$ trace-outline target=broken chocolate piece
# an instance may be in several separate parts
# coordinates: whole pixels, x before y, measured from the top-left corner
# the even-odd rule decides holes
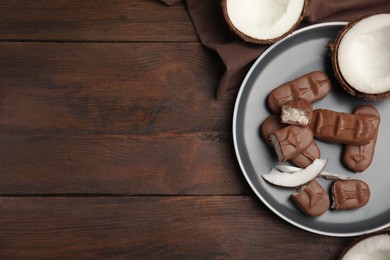
[[[354,179],[349,180],[338,180],[333,182],[331,190],[333,202],[331,208],[337,210],[348,209],[352,209],[359,208],[367,204],[369,200],[370,196],[370,190],[368,184],[360,180]]]
[[[313,111],[313,119],[311,125],[314,135],[317,139],[332,143],[337,143],[355,145],[364,145],[369,143],[375,136],[376,132],[375,128],[367,116],[334,111],[325,109],[317,109]]]
[[[296,100],[300,98],[303,98],[310,102],[314,102],[319,100],[323,98],[330,92],[332,88],[331,81],[327,75],[323,72],[319,71],[313,71],[286,83],[283,84],[271,91],[267,98],[267,104],[270,110],[274,113],[280,113],[282,105],[290,101]]]
[[[270,140],[270,135],[280,129],[286,126],[287,125],[282,124],[279,115],[270,115],[264,120],[261,126],[260,131],[262,137],[271,147],[272,145],[272,144]]]
[[[286,104],[282,105],[281,122],[286,124],[290,124],[306,126],[309,125],[312,119],[312,115],[313,109],[312,103],[311,103],[305,99],[301,98],[300,99],[287,102]]]
[[[359,115],[365,115],[368,117],[375,129],[375,135],[373,139],[367,144],[358,146],[354,145],[345,145],[342,156],[342,162],[346,168],[354,172],[362,172],[368,168],[373,160],[377,138],[378,131],[380,122],[380,115],[378,111],[373,106],[369,105],[363,105],[355,108],[354,114]]]
[[[316,180],[312,180],[309,184],[300,188],[297,193],[292,194],[290,197],[297,207],[308,216],[315,217],[321,216],[323,214],[329,209],[330,205],[330,201],[328,193],[322,187]]]
[[[300,154],[295,157],[291,158],[289,161],[296,166],[303,168],[305,168],[309,165],[316,159],[320,158],[321,152],[320,154],[320,150],[316,143],[313,142],[307,149]]]
[[[283,162],[290,159],[295,157],[307,149],[313,141],[313,135],[312,131],[309,127],[305,127],[290,125],[279,130],[270,135],[270,139],[273,146],[280,162]]]

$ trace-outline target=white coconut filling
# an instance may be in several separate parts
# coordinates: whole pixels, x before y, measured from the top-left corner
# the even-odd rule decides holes
[[[345,255],[342,258],[342,260],[367,260],[371,259],[380,260],[386,260],[390,259],[390,235],[382,234],[383,235],[378,235],[367,238],[359,242],[347,251]]]
[[[272,134],[270,137],[270,139],[271,143],[272,143],[277,155],[279,161],[283,161],[284,159],[284,158],[281,147],[280,148],[280,144],[275,134]]]
[[[289,31],[295,24],[298,20],[302,12],[304,4],[304,0],[243,0],[227,0],[227,10],[232,24],[241,32],[253,38],[264,40],[276,38]]]
[[[305,110],[294,108],[288,108],[282,111],[281,119],[281,122],[286,123],[293,123],[301,125],[308,125],[309,122],[308,118],[307,113]]]
[[[390,91],[390,14],[380,14],[364,19],[347,31],[340,43],[338,51],[338,61],[340,71],[343,77],[352,87],[361,92],[371,94],[376,94]]]

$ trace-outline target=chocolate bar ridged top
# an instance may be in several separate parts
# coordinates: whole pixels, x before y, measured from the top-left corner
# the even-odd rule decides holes
[[[311,125],[312,130],[315,137],[320,140],[331,143],[337,143],[355,145],[364,145],[369,143],[376,135],[376,130],[375,128],[367,116],[334,111],[326,109],[317,109],[313,111],[313,119]]]
[[[332,208],[336,210],[347,209],[352,209],[359,208],[367,204],[370,198],[371,193],[369,187],[366,183],[362,181],[357,179],[351,180],[340,180],[333,182],[332,187],[332,197],[333,201]]]
[[[280,113],[282,105],[290,101],[299,100],[297,99],[303,98],[312,103],[319,100],[323,98],[331,91],[332,87],[331,81],[327,75],[323,72],[319,71],[313,71],[295,79],[285,83],[274,89],[270,93],[267,98],[267,104],[269,109],[274,113]]]

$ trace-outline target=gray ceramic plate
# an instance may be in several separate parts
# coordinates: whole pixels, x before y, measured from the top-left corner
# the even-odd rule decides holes
[[[330,210],[318,218],[307,217],[296,208],[289,199],[290,194],[296,190],[276,187],[267,183],[262,179],[261,175],[268,172],[277,163],[277,159],[273,151],[268,148],[259,135],[259,128],[262,122],[269,114],[265,101],[268,94],[272,89],[287,81],[291,80],[311,71],[321,70],[333,75],[328,49],[328,45],[336,36],[338,32],[346,23],[342,22],[333,22],[314,25],[299,30],[272,46],[258,58],[248,73],[242,84],[236,101],[233,122],[233,136],[236,154],[243,173],[251,187],[264,204],[280,217],[298,227],[316,233],[333,236],[353,236],[372,232],[390,226],[390,99],[372,103],[379,111],[382,119],[380,126],[375,156],[372,165],[363,173],[355,174],[344,169],[340,162],[342,145],[330,144],[317,141],[321,151],[321,157],[329,159],[325,170],[346,175],[365,181],[371,188],[371,198],[367,205],[359,209],[335,212]],[[351,113],[357,105],[371,103],[345,94],[334,79],[334,90],[324,99],[314,104],[314,108],[324,108]],[[329,189],[331,182],[323,179],[318,180],[325,189]]]

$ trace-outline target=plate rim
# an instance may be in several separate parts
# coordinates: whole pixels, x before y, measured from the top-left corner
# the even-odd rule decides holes
[[[336,237],[348,237],[361,235],[368,234],[382,230],[390,226],[390,222],[375,228],[354,232],[340,232],[340,233],[324,231],[308,227],[295,221],[294,221],[281,213],[268,202],[259,192],[255,187],[248,175],[245,169],[238,147],[237,132],[238,109],[246,85],[253,72],[262,59],[270,53],[274,49],[287,40],[293,37],[306,31],[312,30],[323,27],[338,26],[344,26],[348,24],[348,22],[342,21],[330,22],[319,23],[307,26],[299,29],[290,34],[281,40],[275,43],[264,51],[256,60],[250,68],[241,84],[235,101],[233,115],[232,127],[233,143],[236,157],[240,167],[241,171],[252,190],[256,195],[271,211],[284,220],[289,223],[301,229],[317,234]]]

